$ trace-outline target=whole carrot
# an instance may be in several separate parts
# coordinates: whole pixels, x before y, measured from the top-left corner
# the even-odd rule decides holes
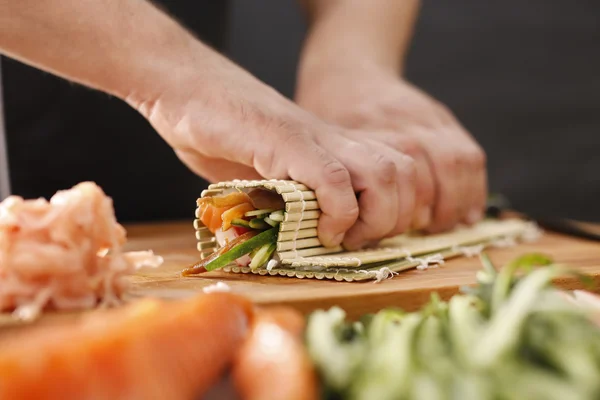
[[[243,400],[312,400],[318,398],[318,383],[315,371],[303,344],[304,319],[300,314],[289,308],[271,308],[257,311],[250,333],[236,357],[232,372],[234,384],[238,393]]]
[[[187,400],[203,394],[220,379],[247,334],[253,311],[249,302],[240,297],[224,293],[211,293],[188,300],[169,303],[152,300],[142,300],[118,310],[98,311],[77,322],[33,328],[11,337],[0,340],[0,398],[13,400],[28,399],[67,400],[106,399],[149,400],[156,399]]]

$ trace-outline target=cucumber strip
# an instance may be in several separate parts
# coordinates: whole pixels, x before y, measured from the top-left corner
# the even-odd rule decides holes
[[[266,215],[270,214],[275,211],[277,211],[274,209],[261,209],[257,210],[249,211],[245,213],[245,217],[253,217]]]
[[[234,219],[231,221],[231,225],[245,228],[251,228],[250,224],[248,221],[241,219]]]
[[[249,266],[253,270],[254,270],[262,266],[268,262],[276,248],[276,243],[269,243],[262,246],[256,253],[254,257],[253,257]]]
[[[269,216],[269,218],[273,220],[273,221],[282,222],[284,221],[284,212],[281,210],[273,212]]]
[[[266,223],[273,227],[277,227],[279,224],[279,222],[275,221],[268,217],[265,217],[264,220]]]
[[[263,220],[258,218],[253,218],[249,223],[249,227],[253,229],[262,230],[272,227]]]
[[[234,247],[229,251],[218,257],[206,265],[205,270],[210,271],[224,267],[237,259],[253,251],[254,249],[262,247],[263,245],[276,242],[278,233],[278,228],[275,227],[258,234],[250,239]]]
[[[251,259],[253,259],[256,254],[260,249],[261,248],[256,248],[253,250],[248,254]]]

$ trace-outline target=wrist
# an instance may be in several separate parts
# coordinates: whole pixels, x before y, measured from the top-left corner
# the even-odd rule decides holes
[[[148,117],[143,109],[145,104],[155,102],[167,92],[177,88],[185,88],[194,77],[200,75],[198,68],[207,51],[201,43],[186,32],[173,32],[165,36],[165,40],[160,47],[154,49],[151,44],[130,60],[115,87],[111,92],[139,111],[146,117]]]
[[[299,104],[304,105],[305,101],[312,102],[317,98],[326,99],[331,96],[337,97],[340,91],[343,92],[366,82],[380,81],[381,79],[398,81],[399,77],[399,73],[388,67],[372,60],[363,58],[351,63],[340,60],[328,60],[322,59],[317,62],[303,63],[299,66],[297,79],[295,99]]]

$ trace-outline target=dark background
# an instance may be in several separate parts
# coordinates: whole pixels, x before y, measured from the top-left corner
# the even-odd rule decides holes
[[[277,88],[280,92],[289,97],[293,96],[295,84],[295,76],[299,53],[306,30],[306,26],[298,0],[231,0],[230,26],[227,51],[229,56],[262,80]]]
[[[593,0],[554,1],[542,0],[513,0],[484,2],[477,0],[424,0],[407,66],[407,78],[449,106],[487,152],[491,191],[504,193],[516,208],[529,213],[555,215],[600,222],[600,208],[596,205],[600,192],[600,29],[600,2]],[[294,0],[234,0],[228,52],[231,56],[256,75],[288,96],[293,94],[296,63],[305,27],[298,3]]]
[[[406,68],[408,79],[447,105],[487,152],[491,192],[507,195],[517,210],[528,213],[567,217],[600,222],[600,207],[596,204],[600,194],[600,135],[600,2],[596,0],[551,1],[545,0],[452,0],[424,0]],[[11,182],[14,192],[27,198],[50,197],[57,189],[66,189],[83,180],[94,180],[114,199],[119,220],[127,221],[188,218],[196,198],[206,183],[187,169],[141,115],[120,101],[64,81],[5,58],[2,63]],[[226,1],[161,0],[171,13],[200,35],[213,39],[208,43],[224,50],[234,60],[288,97],[293,96],[297,61],[306,26],[297,0],[233,0],[227,19]],[[149,196],[149,201],[140,202],[140,193]]]

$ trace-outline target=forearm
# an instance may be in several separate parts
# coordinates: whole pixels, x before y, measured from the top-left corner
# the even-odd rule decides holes
[[[318,70],[332,65],[358,67],[365,66],[382,68],[395,73],[401,73],[405,56],[409,47],[419,6],[419,0],[301,0],[308,12],[310,27],[301,59],[300,72]]]
[[[68,79],[117,96],[123,99],[152,96],[152,91],[159,92],[164,81],[173,74],[182,73],[196,63],[193,58],[199,56],[196,48],[203,46],[173,20],[146,1],[128,0],[0,0],[0,52],[28,64]],[[168,70],[177,65],[178,71]]]

